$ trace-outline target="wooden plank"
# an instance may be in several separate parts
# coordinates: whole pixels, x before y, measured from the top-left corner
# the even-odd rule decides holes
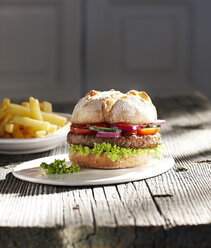
[[[112,211],[109,206],[109,204],[106,198],[105,192],[103,187],[94,187],[93,190],[93,199],[91,199],[93,208],[93,212],[96,226],[103,226],[116,227],[117,225],[114,213]]]
[[[117,185],[118,192],[120,196],[120,198],[123,203],[128,209],[129,211],[132,215],[136,226],[156,226],[158,227],[164,225],[164,221],[152,199],[149,191],[146,185],[145,181],[139,181],[137,182]]]
[[[17,165],[17,162],[11,164],[8,166],[1,167],[0,174],[0,178],[5,180],[0,181],[0,202],[0,209],[4,210],[0,212],[0,226],[8,226],[13,227],[20,226],[24,227],[27,226],[37,226],[44,227],[63,226],[63,210],[62,202],[59,195],[56,191],[57,187],[35,184],[22,181],[15,178],[13,176],[11,173],[12,169]],[[5,160],[4,164],[7,161],[18,161],[19,164],[21,161],[25,161],[45,156],[63,153],[67,152],[67,144],[61,145],[55,149],[49,152],[39,153],[40,154],[20,155],[17,156],[13,155],[1,155]]]

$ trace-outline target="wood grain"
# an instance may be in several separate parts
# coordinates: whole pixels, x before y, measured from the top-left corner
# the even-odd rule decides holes
[[[211,171],[211,107],[207,100],[199,93],[195,94],[156,99],[154,101],[159,110],[159,118],[167,119],[167,124],[161,129],[162,137],[166,147],[166,155],[173,156],[176,162],[173,169],[159,176],[146,180],[123,184],[98,187],[58,187],[25,182],[14,178],[11,172],[14,167],[21,162],[44,156],[66,153],[69,147],[64,144],[51,151],[37,154],[12,156],[0,155],[0,247],[192,247],[210,247],[211,241],[211,189],[210,185]]]

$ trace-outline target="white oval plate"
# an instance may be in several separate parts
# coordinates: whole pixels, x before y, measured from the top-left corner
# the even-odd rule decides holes
[[[70,124],[68,122],[68,124],[58,130],[54,133],[40,138],[35,138],[15,139],[0,139],[0,154],[23,154],[36,153],[50,150],[56,147],[60,144],[66,140],[67,134],[68,133]],[[68,121],[72,120],[71,119],[71,114],[57,113],[58,114],[67,117]]]
[[[154,158],[148,163],[135,168],[121,169],[108,170],[100,169],[94,169],[81,167],[80,172],[71,174],[48,175],[44,174],[44,171],[39,167],[42,162],[50,163],[54,161],[54,159],[64,159],[64,158],[68,161],[68,154],[62,154],[58,155],[40,158],[19,164],[12,172],[14,176],[22,180],[36,183],[52,185],[67,186],[85,186],[115,184],[122,183],[144,179],[156,176],[165,172],[172,168],[174,164],[174,159],[170,157],[165,157],[160,160]],[[70,162],[67,162],[67,165],[70,165]]]

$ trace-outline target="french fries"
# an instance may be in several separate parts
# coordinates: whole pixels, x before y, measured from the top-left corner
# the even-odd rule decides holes
[[[38,100],[33,98],[34,97],[30,97],[29,100],[29,104],[30,108],[31,116],[33,119],[42,121],[43,119],[41,114],[39,102]]]
[[[8,105],[4,112],[8,114],[22,116],[27,117],[31,117],[31,113],[29,108],[27,107],[22,106],[17,104],[12,104],[12,103]]]
[[[28,108],[30,107],[29,102],[22,102],[21,105],[25,107],[29,107]]]
[[[52,108],[52,104],[46,101],[40,102],[36,99],[32,97],[29,97],[29,102],[25,101],[20,104],[15,104],[11,102],[9,98],[4,98],[0,106],[0,138],[29,138],[42,137],[53,133],[60,128],[67,124],[67,118],[54,113],[53,114]]]
[[[52,113],[52,104],[46,101],[44,101],[40,103],[40,107],[41,111],[49,113]]]
[[[66,122],[66,119],[62,116],[61,116],[54,114],[42,112],[42,114],[43,120],[49,122],[58,126],[64,126]]]
[[[48,122],[41,121],[27,117],[19,116],[14,116],[13,118],[13,122],[20,125],[28,127],[37,128],[39,130],[43,130],[48,131],[50,128],[50,123]]]
[[[12,123],[7,123],[5,126],[5,131],[8,133],[12,133],[14,129],[14,124]]]

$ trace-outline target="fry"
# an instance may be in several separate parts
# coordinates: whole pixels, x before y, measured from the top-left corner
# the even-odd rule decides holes
[[[10,105],[10,99],[8,98],[4,98],[1,104],[0,105],[0,120],[4,118],[6,115],[5,110],[7,107],[9,103]]]
[[[0,136],[3,136],[5,132],[5,127],[6,123],[10,121],[12,119],[12,115],[8,114],[10,115],[6,115],[2,120],[0,123]]]
[[[25,138],[34,138],[35,136],[35,132],[38,131],[36,128],[29,127],[25,126],[22,127],[24,127],[22,131]]]
[[[5,111],[7,113],[14,115],[24,116],[27,117],[31,117],[31,113],[29,109],[28,108],[17,104],[11,104],[13,103],[9,104]],[[66,117],[61,116],[51,113],[49,113],[41,112],[43,120],[51,123],[56,125],[63,126],[65,125],[67,121]]]
[[[16,104],[10,103],[5,110],[6,113],[14,115],[29,117],[31,117],[30,109],[29,109],[26,107]]]
[[[4,98],[0,106],[1,111],[4,111],[8,105],[9,103],[10,105],[10,99],[8,98]]]
[[[32,97],[31,98],[30,96],[29,101],[31,116],[32,118],[38,120],[42,121],[43,120],[40,109],[39,101],[36,99]]]
[[[21,105],[28,108],[30,107],[29,102],[22,102]]]
[[[52,104],[50,102],[44,101],[40,103],[40,107],[41,111],[49,113],[52,113]]]
[[[44,130],[48,131],[50,128],[50,123],[42,121],[31,119],[33,118],[18,116],[14,116],[13,118],[13,122],[17,124],[29,127],[37,128],[39,130]]]
[[[54,114],[42,112],[42,116],[44,121],[47,121],[53,124],[60,126],[64,126],[67,122],[67,118],[65,117]]]
[[[15,124],[14,126],[13,133],[12,134],[13,138],[24,138],[24,136],[21,129],[20,125]]]
[[[35,137],[42,137],[46,135],[46,131],[44,130],[40,130],[42,131],[36,131],[35,133]]]
[[[58,129],[57,125],[54,125],[52,123],[48,132],[51,133],[53,133]]]
[[[0,113],[0,121],[4,116],[5,118],[6,113],[2,111]]]
[[[5,131],[9,133],[12,133],[14,128],[14,124],[12,123],[7,123],[5,126]]]

